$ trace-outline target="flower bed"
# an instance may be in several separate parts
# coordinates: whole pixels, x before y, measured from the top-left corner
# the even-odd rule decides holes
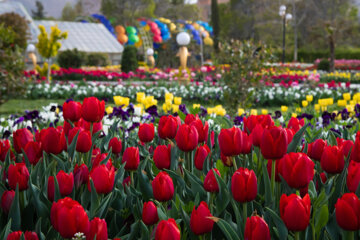
[[[1,204],[0,239],[19,239],[24,231],[26,239],[95,239],[164,239],[191,239],[200,236],[212,239],[252,239],[254,235],[262,239],[303,239],[309,234],[317,238],[327,235],[332,239],[354,239],[354,231],[358,231],[360,227],[357,223],[360,200],[356,194],[360,180],[358,176],[360,169],[360,137],[357,120],[359,109],[355,109],[355,114],[336,114],[325,112],[315,115],[304,114],[299,118],[264,115],[255,116],[243,115],[235,118],[233,124],[228,118],[207,114],[199,108],[183,108],[175,115],[164,114],[150,107],[146,113],[141,113],[132,105],[110,109],[106,108],[104,102],[92,97],[84,99],[83,104],[68,100],[63,106],[54,106],[47,108],[45,113],[28,112],[21,121],[14,117],[11,123],[17,130],[8,128],[0,144],[1,189]]]

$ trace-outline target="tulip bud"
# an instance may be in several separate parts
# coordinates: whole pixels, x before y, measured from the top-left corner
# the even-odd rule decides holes
[[[17,153],[21,153],[23,151],[20,149],[24,149],[27,143],[31,141],[33,141],[33,134],[26,128],[22,128],[24,129],[19,129],[13,132],[13,141],[15,150]]]
[[[286,130],[280,127],[272,127],[269,129],[264,129],[260,145],[261,152],[264,158],[269,160],[270,159],[274,160],[279,159],[285,155],[287,151],[288,141],[287,133]]]
[[[159,121],[158,128],[158,133],[160,138],[164,139],[169,138],[167,139],[171,139],[175,138],[177,130],[179,125],[177,119],[174,117],[170,115],[168,116],[162,116]]]
[[[88,185],[88,190],[91,191],[90,180],[91,178],[92,180],[97,193],[100,194],[106,194],[111,192],[113,188],[114,184],[115,176],[115,172],[113,167],[110,168],[112,169],[108,169],[105,165],[99,165],[91,170]]]
[[[255,174],[253,170],[251,170],[244,168],[238,168],[240,169],[236,170],[232,177],[231,182],[231,189],[233,197],[236,201],[243,203],[245,202],[249,202],[255,199],[257,195],[257,179]]]
[[[113,154],[117,154],[121,153],[122,147],[122,143],[120,139],[115,137],[114,137],[109,141],[109,145],[108,148],[111,149]]]
[[[311,205],[310,198],[307,193],[304,198],[302,198],[296,194],[292,194],[288,196],[283,194],[280,199],[280,215],[286,226],[288,230],[293,231],[302,231],[306,229],[309,223],[310,217],[310,213]]]
[[[10,150],[10,154],[12,154],[13,156],[13,154],[10,149],[10,143],[9,140],[5,139],[1,140],[0,141],[0,161],[3,162],[4,162],[9,151]]]
[[[75,127],[69,131],[69,134],[68,139],[69,145],[71,144],[77,133],[78,135],[78,136],[76,144],[76,151],[83,153],[86,153],[90,151],[92,144],[92,140],[91,136],[90,131],[88,131],[78,127]]]
[[[220,158],[223,164],[228,167],[232,167],[233,165],[233,158],[231,157],[226,156],[221,153],[220,154]]]
[[[196,147],[198,143],[198,133],[195,126],[190,126],[186,124],[182,124],[179,128],[176,135],[175,139],[178,147],[181,151],[188,152],[193,151]]]
[[[345,230],[350,231],[356,231],[360,229],[360,211],[359,213],[360,205],[360,201],[356,194],[352,193],[345,193],[342,197],[338,199],[335,205],[336,220],[339,226]]]
[[[252,136],[247,134],[246,132],[242,131],[241,132],[242,137],[241,135],[242,140],[241,151],[242,154],[247,154],[251,153],[251,148],[253,143],[252,138]]]
[[[95,217],[90,223],[90,229],[88,237],[87,235],[87,240],[108,240],[107,225],[106,221],[97,217]],[[95,237],[96,234],[96,239]]]
[[[93,158],[91,162],[92,162],[92,169],[100,165],[101,162],[107,158],[108,154],[109,153],[105,153],[101,154],[97,154],[95,158]],[[108,169],[112,169],[110,168],[114,165],[112,165],[112,160],[110,157],[107,162],[105,164]]]
[[[309,182],[313,179],[314,175],[314,169],[315,163],[304,153],[292,153],[287,154],[280,160],[281,166],[280,172],[283,177],[289,186],[293,188],[300,189],[308,186]]]
[[[264,219],[258,216],[253,216],[249,218],[248,217],[246,222],[245,229],[244,238],[248,240],[271,240],[271,238],[269,228],[267,224]]]
[[[219,176],[221,177],[220,173],[217,168],[212,168],[207,174],[204,180],[204,189],[208,192],[219,192],[219,187],[217,181],[215,177],[214,172]]]
[[[196,130],[197,128],[198,136],[198,143],[202,143],[207,141],[208,138],[209,126],[207,121],[204,122],[204,125],[200,119],[195,119],[197,120],[192,121],[190,125],[191,126],[195,126]]]
[[[257,124],[259,124],[263,127],[261,128],[266,128],[270,127],[274,125],[274,122],[270,115],[251,115],[247,118],[244,118],[244,131],[248,133],[252,133],[253,129],[255,128]]]
[[[26,231],[24,235],[22,231],[16,231],[11,233],[7,236],[7,240],[21,240],[21,236],[23,235],[25,240],[38,240],[38,236],[37,236],[36,232],[32,232]]]
[[[141,142],[151,142],[153,140],[154,136],[154,126],[151,122],[150,124],[145,123],[140,125],[138,133],[138,136]]]
[[[341,148],[343,149],[344,157],[347,158],[350,152],[350,150],[354,148],[354,142],[351,140],[346,140],[339,138],[335,139],[337,140],[337,145]]]
[[[15,163],[15,165],[11,164],[8,169],[8,182],[11,189],[16,190],[16,186],[19,185],[19,191],[22,191],[27,189],[28,187],[29,173],[25,163]]]
[[[212,231],[214,222],[213,220],[209,219],[209,217],[212,217],[211,213],[206,202],[202,201],[196,210],[195,205],[191,214],[190,223],[190,227],[193,232],[197,235],[202,235]]]
[[[100,101],[95,97],[87,97],[89,98],[84,98],[82,106],[81,111],[82,118],[86,121],[91,122],[100,122],[103,118],[105,111],[105,103],[104,101]]]
[[[122,164],[126,162],[124,169],[129,171],[136,170],[137,170],[138,167],[140,162],[139,151],[138,147],[129,147],[125,149],[122,160]]]
[[[142,215],[142,221],[147,225],[153,225],[158,222],[159,218],[158,217],[157,208],[155,204],[151,201],[147,202],[144,202],[143,206]]]
[[[294,130],[295,133],[301,128],[305,125],[304,119],[300,119],[299,121],[299,119],[295,117],[291,117],[288,123],[287,128],[290,129]],[[290,140],[289,142],[291,142]]]
[[[260,144],[262,136],[264,129],[262,125],[261,124],[257,124],[253,129],[250,135],[252,139],[252,144],[255,146],[260,147]]]
[[[69,102],[64,102],[63,107],[63,116],[66,121],[75,122],[77,122],[81,117],[81,107],[82,109],[81,103],[73,101],[67,101]]]
[[[170,176],[165,172],[160,172],[153,180],[152,185],[154,198],[159,201],[163,202],[168,201],[172,199],[174,194],[174,187],[173,182]]]
[[[307,155],[311,158],[317,161],[320,161],[323,153],[324,148],[327,146],[327,142],[325,140],[321,139],[317,139],[312,143],[308,144],[308,148]]]
[[[184,121],[186,125],[187,123],[189,126],[192,122],[200,118],[198,116],[197,114],[196,116],[192,114],[187,114]]]
[[[180,232],[174,219],[171,218],[167,220],[161,220],[157,227],[156,228],[155,236],[155,240],[180,240]]]
[[[194,163],[196,168],[201,171],[203,169],[203,165],[205,160],[209,154],[210,153],[210,149],[209,148],[206,144],[202,146],[198,146],[196,151],[195,154]]]
[[[166,145],[158,145],[154,151],[153,159],[156,167],[161,170],[165,168],[168,169],[170,169],[171,161],[171,146],[169,143],[166,147]]]
[[[74,182],[73,173],[67,174],[62,170],[58,172],[58,173],[56,176],[59,187],[60,194],[63,196],[66,196],[71,194],[74,184]],[[48,186],[47,191],[48,189],[48,197],[50,201],[54,201],[55,187],[55,183],[54,178],[53,176],[49,176],[48,181]]]
[[[82,184],[86,184],[88,182],[89,178],[89,172],[88,168],[85,164],[81,164],[79,167],[77,163],[74,168],[73,175],[74,173],[74,180],[76,188],[79,188]]]
[[[35,165],[36,165],[42,156],[43,152],[42,151],[41,146],[39,142],[35,142],[31,141],[27,143],[24,149],[24,151],[27,157],[30,164]]]
[[[218,137],[218,140],[221,153],[225,156],[233,156],[238,155],[241,153],[242,141],[242,136],[241,131],[239,128],[233,127],[234,128],[226,129],[221,129],[220,133]]]
[[[50,217],[53,228],[64,238],[71,239],[75,234],[79,232],[84,233],[88,233],[90,225],[87,213],[81,205],[76,201],[68,197],[65,198],[53,203],[51,209]]]
[[[64,150],[66,146],[66,142],[64,134],[65,134],[64,131],[61,131],[52,127],[49,127],[49,128],[41,130],[40,135],[41,141],[41,145],[44,151],[49,154],[55,154],[55,155],[60,153]]]
[[[9,191],[4,191],[1,198],[1,208],[5,214],[8,214],[10,210],[13,200],[15,196],[15,191],[11,190]]]
[[[82,118],[81,117],[79,121],[75,123],[75,126],[78,127],[82,128],[88,131],[92,130],[91,129],[91,122],[86,121]],[[103,126],[101,121],[99,122],[93,122],[93,125],[92,134],[94,134],[102,130]]]
[[[352,149],[351,156],[351,160],[358,162],[360,162],[360,131],[358,132],[357,132],[354,145]]]
[[[320,162],[321,163],[321,167],[324,171],[328,173],[333,174],[341,173],[344,167],[344,157],[343,150],[337,146],[326,146],[324,149]]]
[[[347,178],[347,186],[350,192],[351,192],[355,193],[358,187],[360,180],[360,162],[351,161],[349,164]]]

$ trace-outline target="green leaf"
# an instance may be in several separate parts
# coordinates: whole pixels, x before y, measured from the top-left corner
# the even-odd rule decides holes
[[[228,205],[231,198],[229,191],[225,183],[221,177],[216,174],[214,170],[210,170],[213,171],[214,171],[214,175],[216,179],[219,186],[219,192],[216,197],[215,204],[216,202],[216,207],[217,215],[220,215]]]
[[[98,209],[96,212],[96,216],[97,216],[102,219],[106,217],[107,212],[111,202],[113,194],[113,192],[110,193],[102,200]]]
[[[142,236],[141,239],[144,240],[150,240],[150,235],[149,231],[147,227],[144,223],[145,222],[140,221],[141,235]]]
[[[317,197],[317,193],[314,182],[312,181],[311,180],[308,187],[308,191],[311,199],[313,199]]]
[[[80,131],[80,129],[76,134],[72,140],[72,142],[69,146],[68,144],[67,150],[69,157],[70,155],[71,160],[74,160],[75,159],[75,155],[76,145]]]
[[[177,147],[173,146],[175,147],[171,147],[171,162],[170,169],[174,171],[175,171],[177,166],[178,160],[178,156],[179,152]]]
[[[10,232],[11,227],[12,223],[12,219],[9,219],[8,222],[2,231],[0,235],[0,239],[7,239],[7,237]]]
[[[160,220],[167,220],[168,218],[166,214],[166,212],[165,214],[161,207],[158,207],[157,209],[158,215]]]
[[[8,216],[8,221],[12,220],[11,229],[12,230],[14,231],[22,229],[21,228],[21,216],[19,200],[19,187],[17,183],[15,194]]]
[[[269,175],[266,166],[265,162],[263,162],[262,173],[263,177],[262,177],[264,181],[263,180],[265,192],[265,202],[268,207],[272,202],[272,198],[271,185]],[[259,159],[260,161],[262,160],[260,159]]]
[[[279,235],[280,240],[286,240],[288,235],[288,231],[284,223],[280,217],[271,209],[267,207],[266,206],[266,210],[270,215],[274,222],[277,227],[277,228]],[[296,217],[295,215],[294,217]]]
[[[315,209],[315,231],[317,236],[319,236],[321,231],[326,225],[328,221],[329,217],[328,205],[321,205],[323,206],[319,209]]]
[[[227,240],[240,240],[240,239],[237,234],[235,229],[228,223],[224,220],[222,219],[218,219],[216,222],[217,225],[221,230],[225,236]]]
[[[308,126],[308,124],[305,124],[301,129],[297,131],[297,132],[294,136],[291,142],[288,146],[287,151],[287,153],[294,152],[296,152],[297,147],[301,144],[301,141],[305,131]]]
[[[91,200],[90,215],[90,219],[94,218],[95,216],[95,212],[99,205],[99,201],[97,193],[93,182],[91,178],[90,180],[91,190]]]
[[[188,170],[184,169],[185,175],[185,177],[187,177],[191,185],[191,191],[193,196],[195,197],[198,192],[200,194],[200,198],[202,199],[206,198],[206,191],[204,190],[202,181],[191,173]]]
[[[137,172],[139,183],[140,191],[142,192],[144,200],[146,200],[146,201],[153,197],[153,192],[152,187],[150,183],[150,181],[147,175],[144,174],[143,171],[147,162],[146,160],[144,161],[142,161],[142,162],[138,168]]]
[[[61,200],[61,196],[58,183],[57,178],[58,177],[54,176],[54,184],[55,188],[54,201],[57,202],[60,198]]]
[[[48,215],[49,217],[49,211],[45,204],[40,200],[40,194],[42,194],[39,188],[36,186],[32,184],[31,179],[29,179],[29,188],[31,196],[32,196],[33,204],[35,207],[37,213],[40,217],[44,217],[45,219]]]

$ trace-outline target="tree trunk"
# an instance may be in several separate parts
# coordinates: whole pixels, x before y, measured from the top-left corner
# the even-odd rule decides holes
[[[335,46],[334,35],[333,33],[329,35],[329,39],[330,61],[330,72],[334,72],[335,70]]]
[[[217,52],[219,49],[219,35],[220,31],[219,20],[219,13],[217,0],[211,0],[211,23],[213,27],[214,39],[214,48]]]
[[[297,27],[298,22],[297,24],[296,11],[296,7],[295,0],[292,1],[293,9],[293,21],[294,25],[293,23],[294,29],[294,57],[293,61],[296,62],[297,62],[298,58],[298,38],[297,34],[298,35],[297,29],[298,25]]]

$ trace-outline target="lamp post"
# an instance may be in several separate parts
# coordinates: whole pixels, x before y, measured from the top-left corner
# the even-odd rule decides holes
[[[153,54],[154,56],[154,50],[152,48],[148,48],[146,52],[148,62],[151,68],[154,68],[155,66],[155,60]]]
[[[283,23],[283,42],[282,51],[283,49],[282,56],[282,62],[284,65],[285,59],[285,52],[286,30],[286,22],[292,19],[292,14],[288,13],[286,13],[286,7],[285,5],[281,5],[279,9],[279,14],[282,19]]]
[[[26,49],[26,53],[27,53],[29,58],[32,62],[33,66],[33,70],[36,70],[37,60],[36,53],[35,55],[36,49],[36,48],[33,44],[29,44]]]

